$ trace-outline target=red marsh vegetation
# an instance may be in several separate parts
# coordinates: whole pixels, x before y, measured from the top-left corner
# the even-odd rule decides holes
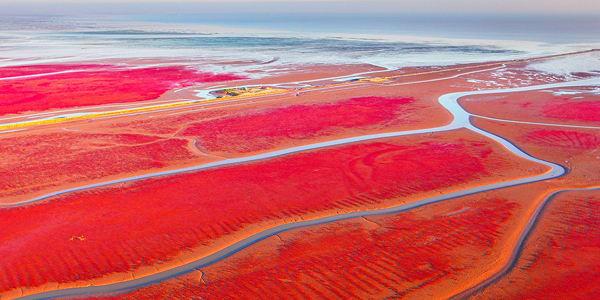
[[[256,111],[246,111],[233,115],[190,124],[179,135],[189,138],[197,139],[197,146],[206,151],[213,152],[244,153],[265,150],[276,147],[279,142],[286,140],[301,140],[312,139],[322,136],[330,136],[340,132],[349,130],[380,129],[406,123],[410,114],[415,112],[418,108],[413,98],[361,97],[348,99],[331,103],[315,104],[300,104]]]
[[[167,168],[177,165],[193,165],[221,158],[206,156],[212,152],[229,157],[252,152],[271,150],[335,138],[360,135],[359,130],[374,132],[387,130],[416,122],[419,104],[413,98],[361,97],[322,103],[282,105],[274,108],[247,107],[242,111],[221,109],[188,113],[163,119],[157,118],[139,120],[124,118],[116,122],[112,118],[108,128],[95,125],[74,126],[36,133],[0,138],[0,157],[6,166],[0,172],[0,187],[5,191],[0,198],[6,202],[56,189],[61,186],[83,184],[87,182],[106,180],[107,177]]]
[[[91,133],[67,131],[42,134],[34,134],[0,139],[0,159],[3,163],[0,173],[0,190],[2,190],[0,201],[8,202],[27,198],[46,191],[68,186],[74,184],[82,184],[86,182],[124,174],[163,168],[187,162],[196,157],[188,148],[189,141],[182,139],[174,139],[136,134],[125,134]]]
[[[523,252],[516,266],[507,275],[475,297],[475,299],[600,299],[600,287],[597,283],[597,279],[600,275],[600,191],[586,192],[581,192],[569,192],[561,194],[551,201],[536,227],[523,248]]]
[[[9,114],[16,114],[31,111],[39,112],[48,110],[107,104],[132,102],[156,99],[167,91],[175,88],[193,85],[197,83],[246,79],[237,75],[204,73],[178,66],[131,69],[123,69],[107,66],[102,69],[92,66],[84,65],[80,67],[93,69],[81,72],[67,73],[21,79],[7,80],[0,81],[0,115]],[[34,73],[29,71],[32,67],[24,67],[23,74]],[[57,66],[53,68],[58,71],[64,71],[65,67]],[[51,67],[42,67],[47,72],[52,71]],[[69,68],[80,69],[76,64]],[[0,74],[4,73],[0,67]]]
[[[409,298],[422,299],[435,293],[435,287],[450,274],[458,276],[470,268],[474,262],[470,256],[484,257],[494,248],[502,227],[511,216],[517,204],[498,198],[471,201],[466,208],[459,209],[454,213],[426,217],[410,212],[375,218],[375,220],[356,219],[295,230],[280,234],[281,239],[265,240],[224,260],[187,275],[122,295],[92,298],[110,300],[145,299],[273,299],[276,291],[276,298],[289,299],[402,299]]]
[[[600,155],[597,150],[600,146],[600,134],[598,130],[571,127],[567,128],[563,127],[508,123],[475,118],[474,124],[483,129],[503,137],[507,139],[532,156],[559,164],[568,169],[568,174],[553,180],[558,182],[567,187],[587,186],[592,185],[600,181]]]
[[[455,187],[495,181],[500,173],[503,179],[517,176],[530,175],[539,170],[539,166],[516,158],[502,151],[501,147],[465,130],[425,137],[407,137],[352,144],[291,155],[248,164],[236,165],[128,183],[120,186],[101,188],[68,194],[41,203],[0,210],[1,241],[0,252],[3,262],[0,266],[0,291],[21,287],[34,287],[50,282],[64,282],[93,279],[115,272],[129,272],[137,268],[168,261],[190,249],[211,245],[213,241],[235,234],[244,237],[243,229],[256,224],[269,224],[295,221],[302,217],[321,216],[356,210],[395,205],[425,194]],[[84,235],[85,240],[71,239]]]
[[[556,96],[547,91],[540,91],[522,92],[506,94],[470,96],[460,100],[460,104],[468,111],[480,115],[503,119],[543,123],[596,126],[600,126],[600,114],[596,113],[600,110],[600,96],[590,92],[583,88],[577,89],[581,94]]]

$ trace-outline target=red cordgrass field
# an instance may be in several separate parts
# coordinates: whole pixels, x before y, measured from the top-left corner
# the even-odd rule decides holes
[[[468,206],[454,213],[429,217],[424,217],[408,212],[376,219],[370,227],[353,220],[317,226],[294,231],[292,238],[286,239],[271,248],[260,244],[253,250],[242,252],[215,264],[201,269],[202,281],[195,274],[140,289],[120,296],[96,297],[90,299],[120,300],[135,299],[273,299],[274,291],[288,299],[400,299],[417,291],[422,291],[447,279],[448,274],[456,275],[468,269],[473,262],[458,253],[467,249],[478,256],[486,256],[489,250],[494,248],[500,229],[510,217],[517,204],[498,198],[468,202]]]
[[[182,139],[171,139],[153,136],[134,134],[111,134],[72,132],[54,132],[47,134],[26,136],[2,139],[0,146],[0,158],[3,162],[3,166],[0,170],[0,188],[3,192],[0,198],[17,197],[25,198],[34,193],[70,184],[83,184],[87,181],[102,179],[106,177],[148,170],[165,168],[177,163],[182,163],[194,158],[194,154],[187,148],[189,141]]]
[[[383,131],[391,126],[415,122],[408,117],[418,106],[412,98],[363,97],[340,100],[323,104],[285,105],[274,108],[248,108],[242,111],[202,111],[178,117],[180,119],[168,118],[162,124],[159,118],[151,119],[160,132],[150,132],[133,124],[140,121],[120,120],[117,133],[103,132],[99,128],[93,128],[92,132],[63,130],[4,138],[0,144],[0,158],[4,163],[4,168],[0,169],[0,187],[3,191],[1,198],[21,196],[25,197],[29,194],[51,189],[64,184],[75,184],[110,176],[165,168],[175,165],[184,165],[192,162],[208,152],[225,152],[229,155],[254,151],[270,150],[282,144],[291,142],[304,143],[313,138],[332,138],[338,134],[359,134],[353,130],[374,130]],[[194,147],[198,148],[202,153],[195,151]]]
[[[57,109],[107,104],[132,102],[155,99],[167,91],[179,87],[183,87],[205,82],[214,82],[245,79],[244,77],[228,74],[220,75],[200,72],[180,66],[159,67],[132,69],[125,69],[109,66],[71,65],[72,70],[86,69],[85,71],[0,81],[0,115],[24,113],[30,111],[45,111]],[[64,71],[68,68],[64,66],[28,66],[21,69],[14,67],[7,70],[0,69],[0,74],[9,76],[30,75],[39,72],[46,73]]]
[[[513,93],[505,95],[487,95],[471,96],[467,99],[463,99],[458,102],[468,111],[476,114],[503,119],[556,124],[590,125],[595,127],[600,121],[600,114],[597,113],[600,109],[600,96],[583,89],[581,89],[581,94],[574,96],[556,96],[546,91],[536,91]]]
[[[478,299],[559,299],[600,299],[600,288],[597,283],[600,272],[600,203],[599,191],[593,192],[580,192],[576,194],[569,192],[558,195],[550,203],[524,248],[522,257],[516,267],[501,280],[484,291]]]
[[[522,139],[528,142],[531,142],[537,145],[549,147],[555,147],[571,149],[578,149],[582,150],[589,149],[596,149],[600,147],[600,135],[586,132],[563,130],[543,130],[533,130],[522,135]]]
[[[223,98],[213,101],[98,118],[5,129],[0,136],[0,294],[10,298],[52,290],[114,283],[157,273],[206,256],[240,240],[277,225],[358,211],[373,211],[478,186],[537,175],[551,168],[516,156],[499,143],[466,128],[358,142],[282,155],[277,157],[140,180],[139,176],[334,140],[379,133],[437,127],[450,122],[452,116],[436,101],[440,95],[463,89],[476,90],[469,76],[483,76],[486,81],[499,64],[477,66],[479,74],[461,66],[425,73],[418,68],[377,73],[371,76],[401,75],[386,82],[378,80],[329,84],[332,80],[313,81],[315,87],[256,97]],[[600,95],[590,87],[573,87],[573,91],[560,89],[463,97],[460,102],[468,112],[517,122],[471,117],[474,126],[502,137],[530,155],[565,166],[567,173],[551,180],[474,194],[421,206],[399,213],[363,217],[285,231],[260,241],[200,269],[119,295],[107,294],[88,298],[110,300],[145,299],[272,299],[426,299],[452,296],[497,274],[505,264],[525,223],[543,194],[561,188],[588,187],[598,183],[600,136],[595,128],[600,124]],[[102,111],[141,106],[181,101],[204,83],[215,82],[220,87],[255,84],[261,80],[225,83],[250,78],[233,74],[215,74],[153,60],[155,67],[118,64],[116,59],[97,64],[49,64],[0,68],[0,118],[6,123],[84,111]],[[559,298],[592,299],[600,297],[597,279],[600,274],[600,204],[597,191],[559,194],[549,201],[519,252],[515,265],[473,296],[480,299],[536,299]],[[278,76],[266,71],[265,82],[300,80],[294,72],[318,77],[320,65]],[[43,195],[123,178],[122,183],[62,194],[38,201]]]
[[[600,102],[596,101],[585,101],[571,102],[569,98],[562,101],[556,100],[548,103],[544,109],[544,113],[547,117],[557,119],[563,121],[573,121],[573,120],[589,122],[600,122]]]
[[[191,124],[179,133],[180,136],[196,139],[198,147],[205,151],[214,152],[243,153],[272,149],[283,141],[312,139],[316,137],[334,135],[338,132],[349,129],[360,130],[365,129],[369,130],[380,129],[409,122],[405,117],[414,112],[418,107],[414,98],[359,97],[330,103],[302,105],[294,105],[256,111],[245,111],[232,115]]]
[[[134,182],[122,186],[103,188],[69,194],[36,204],[0,210],[0,240],[7,241],[0,245],[0,255],[3,261],[0,272],[0,290],[5,291],[20,287],[34,287],[50,282],[64,282],[96,278],[115,272],[124,272],[165,261],[186,250],[208,244],[212,241],[239,231],[248,225],[301,216],[312,213],[331,214],[341,211],[369,208],[419,193],[464,185],[482,178],[491,178],[500,173],[523,173],[524,165],[493,150],[489,143],[472,137],[468,139],[440,134],[420,141],[416,138],[401,138],[354,144],[286,156],[259,162],[224,167]],[[456,131],[462,136],[469,137],[466,131]],[[71,238],[84,235],[85,241]]]

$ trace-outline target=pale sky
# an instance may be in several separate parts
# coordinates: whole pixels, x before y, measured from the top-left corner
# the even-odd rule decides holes
[[[327,1],[311,0],[271,0],[267,2],[261,2],[254,0],[177,0],[173,1],[157,0],[106,0],[102,1],[76,0],[0,0],[0,10],[7,12],[35,12],[39,13],[44,11],[52,13],[61,12],[68,13],[72,11],[79,12],[95,12],[104,13],[112,11],[120,12],[124,9],[134,11],[139,8],[140,13],[156,12],[169,13],[187,13],[234,10],[267,11],[273,12],[286,11],[311,12],[387,12],[410,13],[477,13],[500,14],[504,13],[519,14],[600,14],[600,0],[372,0],[368,1],[360,0],[331,0]]]

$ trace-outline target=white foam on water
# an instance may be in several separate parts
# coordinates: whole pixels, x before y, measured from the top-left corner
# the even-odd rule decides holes
[[[600,76],[600,50],[592,52],[548,59],[540,62],[536,62],[528,65],[527,68],[533,70],[555,75],[564,76],[569,79],[574,79],[574,73],[592,73]]]
[[[556,96],[571,95],[581,95],[585,94],[600,95],[600,86],[599,88],[589,89],[561,89],[557,91],[555,90],[544,90],[540,92],[546,92],[551,93]],[[575,97],[572,99],[582,98],[584,97]]]

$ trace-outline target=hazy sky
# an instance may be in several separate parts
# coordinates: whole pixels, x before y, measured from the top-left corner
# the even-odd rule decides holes
[[[600,0],[373,0],[369,1],[359,0],[331,0],[327,1],[309,0],[273,0],[266,2],[261,2],[254,0],[177,0],[173,1],[147,0],[106,0],[102,1],[76,0],[0,0],[0,11],[15,13],[68,13],[72,12],[99,13],[131,13],[137,11],[141,13],[177,13],[218,12],[231,10],[238,11],[263,11],[276,12],[283,11],[314,12],[387,12],[410,13],[471,13],[478,12],[492,14],[506,13],[529,14],[600,14]]]

